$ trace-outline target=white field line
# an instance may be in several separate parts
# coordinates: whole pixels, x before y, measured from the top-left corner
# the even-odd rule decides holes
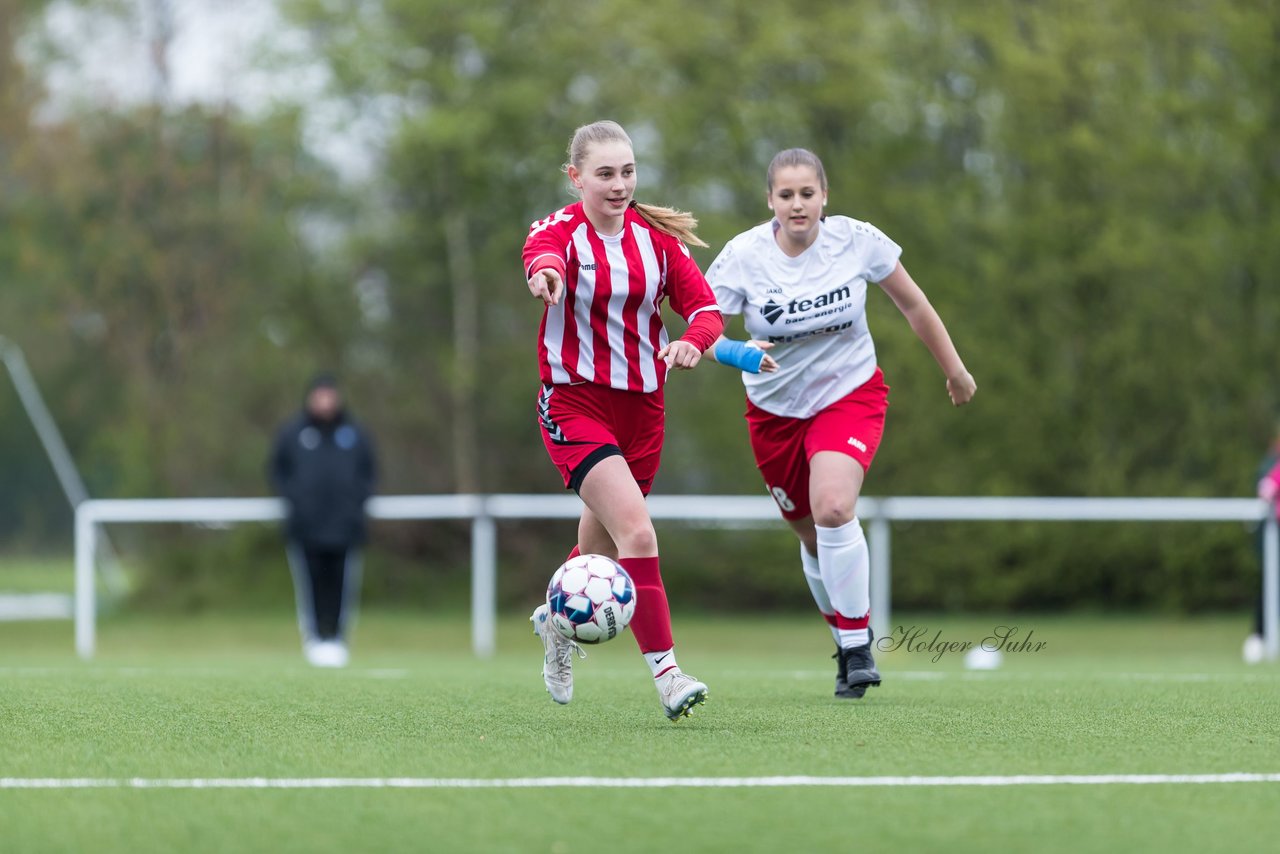
[[[202,778],[173,779],[139,778],[0,778],[0,789],[531,789],[560,788],[770,788],[815,787],[888,788],[899,787],[1002,787],[1056,785],[1154,785],[1280,783],[1280,773],[1238,773],[1215,774],[1039,775],[931,777],[913,776],[850,777],[803,776],[654,778],[587,777],[477,778]]]
[[[244,671],[226,668],[200,667],[134,667],[130,666],[86,668],[82,667],[30,666],[6,667],[0,666],[0,677],[65,675],[73,672],[79,675],[91,674],[112,675],[127,677],[154,676],[180,676],[225,677],[242,675]],[[351,676],[375,679],[400,679],[408,677],[410,670],[401,668],[347,668],[333,672]],[[316,672],[310,669],[298,669],[289,672],[298,675]],[[271,673],[264,670],[256,673]]]

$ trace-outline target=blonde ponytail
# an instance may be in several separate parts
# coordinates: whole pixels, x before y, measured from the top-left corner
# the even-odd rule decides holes
[[[632,205],[638,214],[650,225],[658,230],[676,237],[688,245],[705,248],[709,245],[696,235],[695,231],[698,221],[691,213],[662,206],[633,202]]]

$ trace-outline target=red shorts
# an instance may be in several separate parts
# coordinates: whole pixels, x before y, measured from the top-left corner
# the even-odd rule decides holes
[[[783,417],[767,412],[748,401],[746,416],[752,448],[760,471],[784,518],[795,521],[811,514],[809,495],[809,461],[818,451],[836,451],[854,458],[867,471],[881,442],[887,408],[889,387],[884,383],[882,372],[878,366],[872,377],[851,393],[807,419]]]
[[[561,472],[566,488],[578,489],[582,479],[594,464],[609,455],[612,446],[620,450],[643,494],[648,495],[659,466],[664,436],[665,415],[662,389],[652,392],[632,392],[592,383],[543,385],[538,398],[538,418],[543,441],[553,462]]]

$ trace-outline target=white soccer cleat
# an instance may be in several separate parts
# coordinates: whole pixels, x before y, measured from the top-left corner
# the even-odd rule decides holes
[[[708,689],[706,685],[678,670],[674,669],[654,680],[666,715],[673,722],[683,717],[691,717],[693,706],[706,702],[708,695]]]
[[[341,668],[347,666],[349,659],[349,652],[347,646],[340,641],[326,641],[316,640],[307,642],[304,646],[304,654],[307,660],[312,666],[326,668]]]
[[[346,644],[341,641],[329,641],[328,666],[338,668],[343,668],[348,665],[350,657],[349,650]]]
[[[1244,662],[1250,664],[1255,664],[1260,663],[1264,660],[1266,653],[1264,640],[1262,636],[1255,634],[1251,634],[1244,641],[1242,652],[1242,657]]]
[[[575,653],[581,658],[585,659],[587,653],[577,643],[563,636],[548,623],[548,605],[542,604],[534,611],[530,618],[535,633],[542,641],[544,648],[543,676],[545,685],[553,700],[560,704],[567,704],[572,700],[573,688],[572,660]]]

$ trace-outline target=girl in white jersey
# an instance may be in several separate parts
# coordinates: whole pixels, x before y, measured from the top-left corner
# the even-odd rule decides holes
[[[802,569],[818,607],[830,626],[837,648],[836,697],[857,698],[881,681],[871,651],[868,549],[855,511],[857,499],[883,432],[888,390],[877,362],[865,315],[866,283],[875,282],[889,295],[943,370],[951,402],[958,407],[970,401],[977,389],[936,311],[899,261],[901,248],[874,226],[844,216],[824,217],[828,186],[820,158],[805,149],[789,149],[776,154],[767,173],[767,201],[774,218],[731,239],[706,274],[723,315],[743,314],[750,344],[721,338],[710,354],[719,362],[742,369],[747,396],[747,418],[753,451],[769,491],[800,540]]]

